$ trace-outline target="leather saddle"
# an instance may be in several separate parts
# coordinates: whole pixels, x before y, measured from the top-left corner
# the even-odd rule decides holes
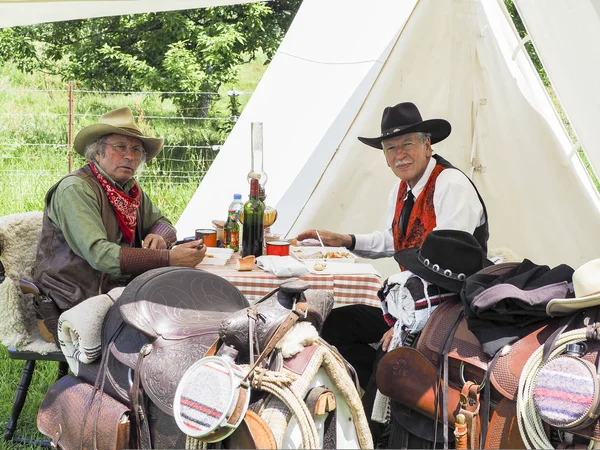
[[[248,344],[250,335],[255,336],[256,348],[260,352],[296,302],[307,301],[306,316],[299,320],[310,320],[319,331],[333,304],[332,296],[322,291],[304,292],[310,286],[302,280],[291,280],[272,292],[264,299],[251,307],[241,292],[227,280],[211,273],[196,269],[169,267],[151,270],[135,278],[126,288],[105,319],[102,336],[103,361],[86,368],[80,376],[92,384],[104,364],[104,390],[111,395],[132,408],[131,392],[140,388],[150,400],[148,410],[153,447],[184,447],[186,438],[178,429],[173,418],[173,398],[179,381],[188,368],[207,353],[219,341],[235,347],[239,352],[238,362],[244,362],[251,349]],[[248,329],[254,321],[254,330]]]
[[[548,319],[524,338],[501,350],[494,365],[491,358],[485,354],[478,340],[469,330],[464,316],[460,321],[448,346],[449,380],[448,422],[453,428],[455,415],[460,409],[456,399],[465,385],[471,382],[484,387],[482,383],[487,373],[491,389],[490,407],[491,412],[484,448],[524,448],[516,418],[516,396],[522,371],[531,355],[546,343],[553,333],[561,327],[561,319]],[[438,307],[429,319],[416,344],[416,350],[404,348],[390,352],[381,360],[377,375],[377,381],[381,391],[402,404],[431,418],[435,417],[435,392],[438,387],[437,371],[441,365],[440,356],[445,345],[444,338],[451,335],[450,330],[459,318],[463,307],[459,301],[449,300]],[[570,329],[580,328],[584,323],[597,321],[600,311],[596,308],[583,311],[570,325]],[[595,365],[599,357],[600,342],[587,342],[587,352],[582,358]],[[596,439],[600,434],[600,425],[597,420],[592,426],[574,432],[579,436]],[[399,377],[409,365],[411,376],[403,378]],[[405,427],[418,436],[411,428],[415,428],[414,424],[406,423]],[[437,409],[439,419],[442,411]]]

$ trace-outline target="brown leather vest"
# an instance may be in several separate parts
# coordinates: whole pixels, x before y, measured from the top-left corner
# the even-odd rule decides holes
[[[48,191],[46,195],[42,229],[33,274],[34,282],[42,292],[52,298],[63,311],[90,297],[107,292],[114,287],[128,283],[127,277],[114,281],[109,281],[109,275],[96,270],[84,259],[75,254],[68,245],[61,230],[51,222],[48,216],[48,208],[52,197],[60,181]],[[65,177],[76,176],[86,181],[94,190],[100,208],[100,212],[108,240],[121,246],[130,246],[127,242],[120,240],[120,232],[116,215],[107,195],[87,165],[71,173]],[[143,226],[140,212],[144,207],[142,194],[141,204],[137,212],[137,224],[135,242],[135,247],[140,247]]]

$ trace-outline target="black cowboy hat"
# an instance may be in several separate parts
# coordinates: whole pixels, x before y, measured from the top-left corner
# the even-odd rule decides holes
[[[431,134],[431,144],[437,143],[443,140],[451,134],[451,126],[449,122],[443,119],[431,119],[423,121],[417,106],[410,102],[404,102],[391,107],[386,107],[383,112],[381,126],[381,136],[373,138],[359,137],[357,138],[365,144],[375,148],[382,149],[382,141],[393,137],[411,133],[422,132]]]
[[[395,253],[394,258],[403,267],[425,280],[431,283],[453,292],[460,293],[461,289],[466,278],[474,274],[493,263],[485,258],[484,251],[473,235],[467,232],[455,230],[434,230],[427,235],[421,248],[413,248],[401,250]]]

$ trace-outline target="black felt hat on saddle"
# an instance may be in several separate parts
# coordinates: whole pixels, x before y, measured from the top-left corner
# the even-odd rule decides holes
[[[466,278],[494,263],[486,259],[483,249],[473,235],[467,232],[455,230],[434,230],[427,235],[421,248],[412,248],[401,250],[395,253],[394,258],[402,266],[416,275],[431,283],[453,292],[460,293],[462,287]]]
[[[410,102],[404,102],[391,107],[386,107],[383,112],[381,126],[381,136],[373,138],[357,137],[360,141],[369,146],[383,150],[382,143],[383,140],[406,134],[420,132],[429,133],[431,136],[431,145],[443,140],[451,134],[451,126],[449,122],[443,119],[435,119],[423,120],[421,115],[416,105]]]

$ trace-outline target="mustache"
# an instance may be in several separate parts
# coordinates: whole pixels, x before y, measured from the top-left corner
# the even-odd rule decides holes
[[[412,160],[408,158],[405,158],[401,160],[396,162],[395,165],[395,167],[399,167],[399,166],[407,164],[412,163]]]

